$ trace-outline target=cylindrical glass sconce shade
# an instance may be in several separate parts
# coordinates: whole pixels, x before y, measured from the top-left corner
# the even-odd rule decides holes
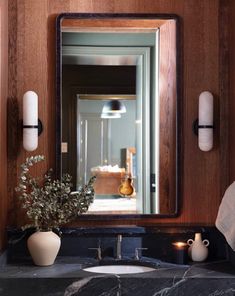
[[[213,147],[213,96],[209,91],[205,91],[200,94],[199,99],[199,108],[198,129],[198,143],[200,150],[205,151],[210,151]]]
[[[26,151],[34,151],[38,146],[38,97],[36,93],[32,91],[28,91],[24,94],[23,99],[23,146]]]

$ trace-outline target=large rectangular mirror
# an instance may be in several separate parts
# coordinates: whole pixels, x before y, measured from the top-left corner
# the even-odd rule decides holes
[[[96,175],[95,190],[95,199],[86,216],[96,218],[108,215],[118,216],[123,215],[147,215],[172,216],[178,213],[179,174],[179,131],[178,118],[179,110],[177,68],[177,42],[178,20],[176,16],[160,15],[62,14],[57,19],[57,174],[70,173],[73,177],[74,190],[88,181],[91,176]]]

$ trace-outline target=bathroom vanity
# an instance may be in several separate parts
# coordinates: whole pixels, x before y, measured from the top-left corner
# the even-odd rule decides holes
[[[17,294],[19,290],[22,295],[69,295],[129,295],[162,295],[204,295],[218,295],[215,293],[222,293],[226,295],[234,295],[235,277],[235,269],[226,258],[226,244],[222,236],[214,227],[185,227],[163,226],[159,227],[117,227],[95,228],[76,228],[62,229],[62,247],[59,255],[54,265],[46,267],[34,266],[26,251],[26,237],[17,229],[9,229],[9,239],[8,256],[6,261],[2,260],[0,272],[0,295],[12,296]],[[192,238],[195,232],[201,232],[203,237],[210,240],[209,256],[207,261],[201,263],[189,262],[185,265],[175,264],[172,255],[172,242]],[[143,266],[154,269],[148,272],[118,274],[118,272],[111,274],[91,272],[83,270],[93,266],[103,266],[109,270],[110,266]],[[97,249],[101,247],[101,258],[97,259]],[[141,255],[141,249],[136,258],[136,249],[144,248]]]

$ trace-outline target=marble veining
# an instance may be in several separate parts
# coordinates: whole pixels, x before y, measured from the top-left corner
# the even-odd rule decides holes
[[[57,259],[54,265],[47,267],[38,267],[27,262],[19,264],[8,264],[0,268],[0,295],[7,296],[17,295],[20,290],[20,295],[49,296],[53,295],[78,296],[136,296],[156,296],[160,295],[165,296],[198,296],[208,296],[235,295],[235,269],[230,263],[225,260],[192,264],[188,265],[178,265],[164,262],[157,259],[142,257],[140,261],[134,261],[130,258],[125,258],[121,260],[122,264],[137,264],[155,267],[157,269],[150,272],[138,274],[118,275],[97,274],[86,272],[82,270],[85,267],[99,265],[120,263],[120,261],[109,258],[105,259],[100,262],[91,258],[82,258],[76,257],[66,258],[62,257]]]

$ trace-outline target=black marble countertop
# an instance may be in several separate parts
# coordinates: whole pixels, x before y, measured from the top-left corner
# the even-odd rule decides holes
[[[120,277],[157,277],[165,277],[169,278],[176,277],[181,277],[214,278],[235,278],[235,267],[225,260],[198,263],[192,262],[187,265],[180,265],[164,262],[160,260],[152,258],[143,257],[139,260],[133,260],[125,256],[122,260],[116,260],[111,258],[107,258],[100,261],[92,258],[74,257],[58,257],[53,265],[44,267],[37,266],[33,265],[32,261],[25,259],[20,262],[11,264],[5,264],[0,267],[0,278],[68,278],[72,277],[77,278],[82,278],[93,275],[97,275],[96,273],[83,271],[84,268],[92,266],[105,265],[125,264],[142,265],[157,268],[154,271],[145,273],[136,274],[120,275]]]
[[[23,261],[20,263],[8,264],[0,266],[0,295],[5,295],[9,296],[14,295],[67,295],[90,295],[94,296],[99,295],[105,296],[120,295],[136,296],[141,295],[184,295],[188,296],[199,295],[235,295],[235,267],[225,260],[199,263],[191,263],[188,265],[179,265],[168,263],[155,259],[143,257],[138,261],[127,259],[121,260],[113,260],[108,258],[99,262],[93,258],[65,257],[58,257],[54,265],[46,267],[42,267],[34,266],[31,261]],[[116,275],[92,273],[81,270],[89,266],[113,264],[132,264],[149,266],[157,268],[156,270],[145,273]]]

